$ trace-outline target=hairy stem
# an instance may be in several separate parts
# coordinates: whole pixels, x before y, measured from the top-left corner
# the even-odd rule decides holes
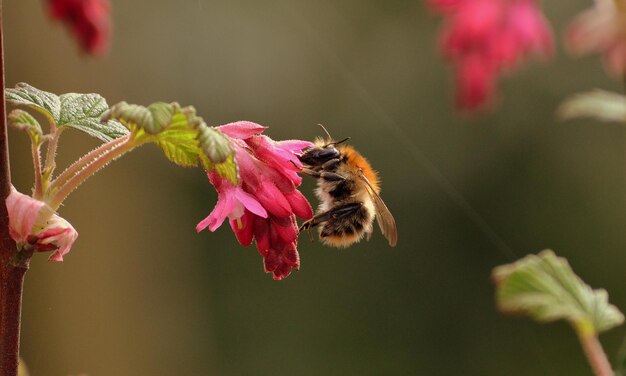
[[[34,169],[35,180],[34,184],[33,197],[39,200],[43,197],[42,174],[42,170],[40,156],[40,144],[32,141],[31,147]]]
[[[53,192],[58,188],[64,184],[81,170],[91,164],[109,150],[123,143],[128,141],[128,139],[124,137],[120,137],[102,145],[86,154],[63,171],[50,185],[49,190]]]
[[[60,187],[49,202],[49,204],[55,211],[72,191],[103,167],[112,161],[118,158],[127,152],[142,144],[133,139],[132,134],[120,138],[124,141],[117,144],[101,154],[89,164],[83,167],[74,174],[71,178],[67,179],[66,183]]]
[[[49,122],[50,126],[50,137],[48,141],[47,149],[44,172],[45,176],[44,177],[45,180],[43,184],[46,185],[42,188],[45,190],[56,167],[55,159],[58,145],[58,141],[63,130],[63,128],[57,128],[55,123],[52,120]]]
[[[583,330],[578,329],[577,333],[585,354],[595,375],[598,376],[615,376],[614,372],[595,331]]]

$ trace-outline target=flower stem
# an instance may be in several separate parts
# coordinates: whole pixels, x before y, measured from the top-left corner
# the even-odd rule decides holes
[[[43,195],[42,176],[42,172],[40,156],[40,144],[37,143],[32,141],[31,148],[33,160],[35,178],[34,187],[33,198],[40,200]]]
[[[82,169],[91,164],[100,157],[111,149],[127,141],[126,137],[120,137],[102,145],[86,154],[63,171],[50,185],[49,190],[53,192],[58,188],[64,184]]]
[[[50,137],[48,141],[46,157],[45,164],[45,169],[46,179],[49,180],[56,166],[55,158],[58,145],[58,141],[63,129],[64,128],[57,128],[55,122],[50,120]]]
[[[97,149],[83,157],[73,165],[68,168],[69,172],[66,170],[54,183],[56,188],[52,198],[50,199],[49,204],[55,211],[72,191],[103,167],[112,161],[142,144],[142,142],[137,142],[131,133],[130,135],[122,137],[108,144],[105,144],[103,150]]]
[[[593,371],[596,376],[613,376],[615,375],[610,363],[594,330],[585,330],[577,327],[577,333],[583,349]]]

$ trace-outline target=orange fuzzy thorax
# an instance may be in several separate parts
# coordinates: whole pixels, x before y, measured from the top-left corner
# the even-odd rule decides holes
[[[341,153],[345,156],[347,164],[351,167],[357,168],[361,169],[364,175],[369,181],[376,192],[376,193],[380,193],[380,187],[378,177],[376,172],[371,166],[365,157],[363,157],[360,153],[350,146],[345,146],[343,145],[338,148]]]

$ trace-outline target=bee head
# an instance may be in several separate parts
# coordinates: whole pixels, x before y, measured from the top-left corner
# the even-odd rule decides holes
[[[314,143],[317,145],[305,149],[302,155],[298,157],[303,164],[311,166],[321,166],[326,162],[340,157],[340,153],[336,146],[349,140],[349,137],[339,141],[334,141],[324,126],[320,124],[318,125],[323,129],[327,136],[325,143],[321,140]]]

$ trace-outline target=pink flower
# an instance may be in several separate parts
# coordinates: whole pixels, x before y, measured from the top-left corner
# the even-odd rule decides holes
[[[471,110],[483,107],[491,102],[496,92],[498,76],[515,67],[533,54],[548,56],[552,51],[552,40],[550,27],[533,0],[430,0],[431,7],[443,14],[446,19],[442,32],[441,45],[443,55],[455,65],[457,92],[457,104],[460,109]]]
[[[54,251],[49,258],[50,261],[63,261],[63,256],[68,253],[78,234],[69,222],[54,213],[52,209],[45,203],[18,192],[12,187],[10,195],[5,199],[9,216],[9,225],[10,235],[17,244],[19,249],[30,249],[41,252]]]
[[[218,201],[212,212],[196,226],[198,232],[208,227],[210,231],[215,231],[228,217],[230,225],[238,240],[244,246],[249,246],[254,239],[258,250],[264,258],[265,271],[274,275],[274,279],[279,280],[289,275],[292,269],[299,269],[300,263],[297,248],[298,231],[295,216],[305,219],[312,218],[312,208],[306,199],[297,189],[302,180],[298,174],[301,164],[296,155],[312,143],[298,140],[275,141],[261,134],[266,128],[253,122],[241,121],[217,127],[221,132],[228,136],[235,150],[235,157],[239,170],[239,182],[236,186],[212,171],[207,174],[218,193]]]
[[[602,53],[606,70],[617,77],[622,77],[626,69],[626,4],[617,8],[615,0],[596,0],[593,6],[576,17],[570,25],[566,34],[567,47],[575,54]]]
[[[94,55],[100,55],[106,52],[109,45],[111,29],[110,20],[110,5],[108,0],[49,0],[49,10],[52,18],[59,20],[67,24],[72,30],[75,36],[78,40],[82,48],[87,52]]]

